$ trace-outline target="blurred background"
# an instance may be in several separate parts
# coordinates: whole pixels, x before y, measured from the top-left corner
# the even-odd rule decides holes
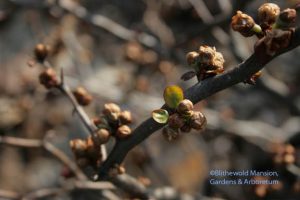
[[[134,0],[127,1],[117,0],[106,1],[101,0],[0,0],[0,136],[42,139],[46,133],[52,133],[51,142],[73,159],[69,146],[70,139],[86,137],[86,130],[77,116],[72,114],[72,104],[57,90],[47,90],[39,83],[38,76],[41,70],[38,66],[30,67],[26,64],[32,60],[34,46],[38,43],[44,43],[51,47],[50,61],[58,73],[63,67],[66,83],[73,88],[83,86],[95,97],[91,105],[85,108],[90,117],[98,116],[105,102],[116,102],[124,109],[131,110],[134,117],[133,128],[150,116],[152,110],[159,108],[164,102],[162,96],[164,88],[171,84],[176,84],[185,89],[197,83],[196,77],[183,83],[180,79],[181,75],[190,70],[185,59],[186,52],[197,50],[200,45],[216,46],[217,51],[222,52],[225,59],[225,70],[232,68],[252,54],[256,37],[245,38],[230,29],[230,19],[239,9],[257,19],[257,9],[262,3],[269,2],[277,3],[282,9],[293,6],[300,1],[294,0],[279,1],[237,0]],[[145,185],[153,190],[170,186],[182,195],[172,199],[299,199],[300,195],[300,90],[300,49],[298,48],[275,59],[266,66],[256,85],[239,84],[216,94],[197,104],[196,109],[204,113],[208,121],[207,129],[202,133],[194,132],[183,134],[177,141],[167,142],[159,131],[131,151],[124,162],[127,173],[137,178]],[[56,159],[40,148],[18,148],[0,144],[0,190],[8,190],[23,194],[43,188],[47,188],[60,185],[64,175],[64,166]],[[232,170],[252,169],[278,171],[280,183],[276,187],[245,185],[230,186],[209,184],[210,176],[208,172],[213,169]],[[97,195],[88,195],[88,191],[79,195],[75,193],[64,193],[47,199],[100,199]],[[281,157],[288,143],[293,147],[293,160],[287,160]],[[130,198],[123,192],[116,192],[122,198]],[[109,150],[114,143],[108,145]]]

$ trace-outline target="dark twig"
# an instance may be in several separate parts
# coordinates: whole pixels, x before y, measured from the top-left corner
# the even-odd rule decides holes
[[[298,27],[294,34],[290,44],[288,48],[284,49],[273,56],[265,56],[266,60],[261,61],[254,52],[247,60],[240,64],[236,67],[223,74],[202,81],[191,87],[184,92],[185,98],[190,99],[194,104],[218,92],[234,85],[241,82],[251,77],[255,73],[260,70],[269,62],[273,59],[280,55],[293,49],[300,45],[300,30]],[[99,171],[99,177],[102,178],[106,177],[109,169],[116,164],[121,164],[129,151],[138,144],[143,141],[153,133],[158,130],[164,126],[164,124],[159,124],[155,122],[152,118],[149,118],[146,120],[133,131],[131,137],[126,140],[118,141],[114,147],[107,159],[102,165]],[[260,59],[264,57],[260,55]]]

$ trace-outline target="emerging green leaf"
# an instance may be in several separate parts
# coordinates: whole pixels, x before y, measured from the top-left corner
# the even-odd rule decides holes
[[[173,85],[165,88],[164,93],[164,99],[166,103],[170,108],[174,108],[175,109],[178,105],[184,98],[183,91],[179,86]]]
[[[152,118],[157,122],[163,124],[167,123],[169,116],[168,111],[163,109],[158,109],[153,111],[152,112]]]

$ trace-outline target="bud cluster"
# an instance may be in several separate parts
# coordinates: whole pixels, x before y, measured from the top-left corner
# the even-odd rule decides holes
[[[255,53],[260,61],[262,63],[263,63],[282,49],[288,47],[291,41],[292,35],[294,31],[294,27],[296,23],[297,13],[295,9],[288,8],[282,11],[281,11],[279,6],[273,3],[263,3],[258,9],[258,16],[259,24],[256,24],[252,17],[238,10],[236,14],[232,17],[231,26],[233,30],[238,32],[245,37],[249,37],[255,35],[260,38],[255,45]],[[244,81],[245,83],[254,84],[256,79],[260,76],[260,73],[257,73],[249,79]]]
[[[128,138],[131,134],[131,130],[128,124],[132,123],[132,117],[130,111],[122,111],[120,107],[116,104],[112,103],[108,103],[103,106],[102,115],[92,120],[98,129],[93,135],[84,140],[82,139],[75,139],[70,142],[71,148],[75,156],[77,162],[80,167],[84,167],[91,166],[97,169],[101,163],[101,156],[102,158],[100,147],[103,144],[107,143],[112,136],[118,139],[124,139]],[[124,167],[118,166],[111,170],[114,172],[118,172],[117,174],[124,171]]]
[[[258,9],[258,15],[259,25],[255,23],[251,16],[248,15],[239,11],[232,17],[231,26],[233,30],[238,32],[244,36],[249,37],[255,35],[262,39],[257,43],[264,46],[263,51],[268,55],[272,56],[281,49],[286,48],[289,44],[291,40],[291,36],[294,31],[294,29],[296,22],[297,13],[295,9],[288,8],[280,12],[280,7],[273,3],[263,3]],[[259,45],[256,45],[255,50],[257,51]]]
[[[285,165],[292,164],[295,162],[295,157],[296,151],[294,147],[290,144],[275,144],[271,147],[271,151],[273,156],[273,160],[275,164],[281,165]]]
[[[204,129],[206,124],[206,119],[204,115],[201,112],[197,111],[193,111],[193,104],[190,100],[186,99],[183,99],[178,105],[176,109],[176,112],[169,117],[168,122],[168,126],[166,126],[163,130],[163,134],[165,138],[169,141],[174,140],[178,138],[180,132],[184,132],[187,133],[191,131],[191,129],[199,130],[199,131]]]
[[[253,184],[252,189],[254,190],[254,194],[257,196],[261,198],[265,197],[270,193],[275,192],[282,189],[283,188],[283,184],[280,180],[277,184]],[[252,178],[252,179],[259,182],[262,181],[271,180],[271,177],[269,176],[256,176]]]
[[[197,75],[198,79],[199,80],[203,80],[221,73],[225,71],[223,65],[225,61],[224,60],[223,55],[219,52],[217,52],[215,47],[212,47],[205,45],[202,46],[200,46],[198,52],[194,51],[190,52],[186,55],[186,58],[188,65],[193,67],[195,71],[195,75]]]

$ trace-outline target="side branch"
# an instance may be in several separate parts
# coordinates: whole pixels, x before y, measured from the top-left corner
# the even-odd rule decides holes
[[[243,81],[251,77],[255,73],[260,70],[269,62],[276,57],[297,47],[300,45],[300,30],[298,27],[295,32],[288,48],[284,49],[273,56],[265,55],[259,55],[259,57],[254,53],[246,60],[240,64],[236,67],[223,74],[204,80],[189,88],[184,92],[186,99],[190,99],[194,104],[220,91],[230,87]],[[131,137],[125,140],[118,141],[109,155],[107,159],[102,165],[99,170],[99,177],[104,178],[106,177],[110,168],[117,164],[121,164],[129,151],[134,147],[143,141],[153,133],[158,130],[164,126],[164,124],[160,124],[156,122],[151,118],[149,118],[141,123],[132,133]],[[259,58],[264,58],[264,60],[260,60]]]

